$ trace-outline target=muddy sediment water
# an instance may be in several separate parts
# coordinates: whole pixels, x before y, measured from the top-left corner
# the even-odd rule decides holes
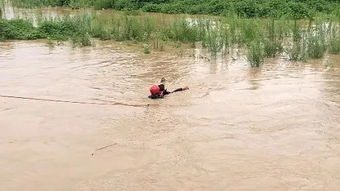
[[[205,52],[199,49],[193,49],[181,56],[176,52],[157,52],[147,55],[119,43],[97,42],[95,47],[76,48],[66,45],[52,47],[43,41],[13,41],[0,43],[0,186],[0,190],[171,190],[320,190],[335,191],[340,189],[340,61],[338,56],[327,55],[323,60],[314,60],[304,63],[290,63],[281,58],[269,60],[261,68],[253,69],[241,58],[236,60],[220,57],[216,60],[207,58]],[[172,89],[187,85],[191,90],[174,94],[162,100],[151,100],[147,98],[148,88],[163,76],[167,78],[167,88]]]

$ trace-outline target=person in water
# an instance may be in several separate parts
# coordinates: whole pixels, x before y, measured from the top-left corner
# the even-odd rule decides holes
[[[173,91],[167,91],[169,90],[165,89],[165,85],[164,85],[166,81],[165,78],[162,78],[159,85],[153,85],[150,89],[151,96],[150,94],[149,98],[153,99],[164,98],[164,96],[172,93],[186,90],[190,89],[188,87],[180,88],[177,89]]]

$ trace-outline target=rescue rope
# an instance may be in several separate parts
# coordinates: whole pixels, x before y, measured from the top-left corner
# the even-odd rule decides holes
[[[76,101],[66,100],[54,99],[42,98],[26,97],[20,96],[4,95],[0,95],[0,97],[4,98],[13,99],[18,99],[36,101],[52,102],[63,103],[79,104],[94,105],[117,105],[133,107],[147,107],[150,105],[148,104],[130,104],[117,102],[103,103],[94,102]]]

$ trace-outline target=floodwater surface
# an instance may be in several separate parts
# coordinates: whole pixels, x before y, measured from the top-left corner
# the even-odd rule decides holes
[[[226,57],[215,60],[207,57],[205,52],[199,49],[187,50],[186,55],[176,51],[155,52],[146,56],[138,49],[112,42],[97,42],[95,47],[76,48],[66,45],[52,47],[43,41],[0,42],[0,190],[33,190],[37,191],[62,190],[232,190],[318,190],[340,191],[340,63],[339,56],[327,56],[322,60],[313,60],[306,63],[290,63],[281,58],[269,60],[260,68],[251,69],[242,57],[236,60]],[[189,85],[190,91],[176,93],[160,100],[147,99],[149,86],[159,82],[160,77],[166,77],[168,90]]]

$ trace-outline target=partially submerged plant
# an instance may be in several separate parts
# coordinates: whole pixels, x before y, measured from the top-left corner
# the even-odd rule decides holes
[[[145,43],[146,44],[143,44],[144,55],[145,54],[150,54],[151,53],[150,49],[150,45]]]
[[[92,44],[90,35],[86,32],[81,32],[77,34],[72,37],[71,39],[74,46],[78,46],[82,47],[87,46],[91,46]]]
[[[264,50],[263,43],[262,43],[258,41],[254,41],[250,43],[249,43],[247,51],[247,59],[252,67],[258,67],[262,64],[264,63]]]
[[[264,51],[265,57],[270,58],[274,58],[275,56],[283,51],[283,49],[282,45],[280,41],[276,40],[264,39],[266,40],[263,40]]]
[[[329,46],[328,44],[329,48],[329,53],[334,54],[339,54],[340,52],[340,26],[339,24],[337,25],[332,25],[330,31]]]

